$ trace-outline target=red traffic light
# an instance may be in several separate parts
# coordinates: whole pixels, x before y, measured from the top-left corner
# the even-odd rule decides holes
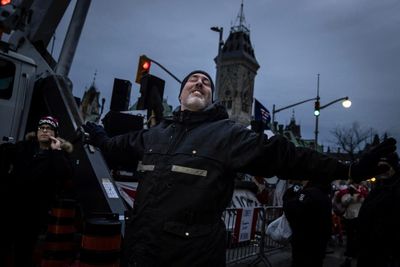
[[[136,78],[135,82],[140,84],[143,76],[149,73],[151,65],[151,60],[144,55],[141,55],[139,59],[138,67],[137,71]]]
[[[0,6],[4,6],[10,4],[11,2],[11,0],[0,0]]]
[[[145,70],[149,70],[151,65],[152,64],[148,61],[146,61],[142,64],[142,68]]]

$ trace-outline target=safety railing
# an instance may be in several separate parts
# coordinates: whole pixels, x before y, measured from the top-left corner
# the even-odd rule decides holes
[[[268,224],[283,214],[282,206],[265,206],[261,207],[232,208],[227,208],[223,214],[223,219],[225,223],[227,231],[227,240],[226,261],[227,265],[236,263],[253,257],[254,258],[250,265],[251,266],[262,262],[267,266],[272,266],[267,257],[267,253],[284,247],[282,245],[274,241],[264,234]]]

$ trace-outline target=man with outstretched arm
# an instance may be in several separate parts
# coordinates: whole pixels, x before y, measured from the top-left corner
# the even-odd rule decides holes
[[[233,194],[235,173],[239,172],[266,177],[277,176],[284,179],[346,179],[350,177],[359,180],[368,178],[383,171],[378,164],[380,158],[395,151],[395,139],[389,139],[374,149],[350,167],[334,159],[306,148],[297,148],[283,136],[277,135],[269,138],[262,134],[258,134],[229,119],[225,107],[218,103],[213,103],[214,84],[209,74],[199,69],[188,74],[182,82],[179,95],[180,105],[173,113],[173,117],[168,117],[154,127],[109,138],[102,127],[89,123],[83,126],[86,132],[90,135],[91,143],[105,152],[119,153],[124,156],[138,161],[138,171],[143,172],[143,177],[140,181],[131,218],[126,223],[126,231],[124,243],[124,260],[128,266],[225,266],[225,253],[226,233],[224,223],[220,216],[231,200]]]

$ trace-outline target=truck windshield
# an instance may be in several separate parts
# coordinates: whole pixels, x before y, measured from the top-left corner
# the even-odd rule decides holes
[[[12,95],[14,80],[16,67],[13,63],[9,61],[4,59],[0,59],[0,98],[3,99],[10,99]]]

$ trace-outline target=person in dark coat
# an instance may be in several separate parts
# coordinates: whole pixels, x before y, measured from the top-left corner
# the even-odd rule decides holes
[[[173,117],[167,117],[154,127],[109,138],[102,127],[90,122],[82,126],[90,137],[90,143],[105,152],[119,153],[127,158],[139,160],[138,171],[144,172],[139,184],[132,215],[126,223],[123,248],[124,252],[123,261],[127,261],[127,266],[225,266],[226,229],[221,217],[224,210],[230,202],[233,194],[235,173],[240,172],[263,177],[279,176],[285,179],[293,177],[301,179],[319,179],[324,176],[333,179],[348,178],[349,167],[333,159],[306,148],[297,148],[285,138],[279,135],[269,138],[262,133],[258,134],[242,125],[229,119],[226,108],[212,99],[214,87],[211,77],[206,72],[197,70],[188,74],[182,82],[179,95],[180,105],[173,113]],[[367,157],[351,167],[350,175],[362,179],[381,171],[375,168],[379,157],[395,151],[395,139],[390,139]]]
[[[4,263],[5,256],[9,257],[7,262],[13,262],[13,266],[20,267],[29,267],[34,266],[33,253],[40,232],[47,224],[48,213],[54,200],[67,181],[72,178],[72,168],[67,153],[72,151],[72,146],[69,142],[57,137],[58,121],[53,117],[47,116],[39,119],[37,131],[27,134],[26,140],[11,144],[7,143],[0,146],[2,184],[1,191],[2,215],[2,220],[5,225],[3,244],[6,244],[6,249],[1,249],[6,255],[2,255],[1,259]]]
[[[328,242],[331,234],[332,226],[332,219],[331,217],[332,207],[330,195],[331,187],[330,183],[318,183],[310,181],[303,187],[295,185],[287,189],[283,197],[283,209],[288,220],[292,231],[291,241],[292,257],[292,267],[322,267],[326,252]]]
[[[357,267],[400,267],[400,173],[399,156],[396,154],[391,157],[386,158],[382,163],[391,166],[390,171],[377,177],[376,185],[367,196],[362,205],[359,212],[358,247]]]

